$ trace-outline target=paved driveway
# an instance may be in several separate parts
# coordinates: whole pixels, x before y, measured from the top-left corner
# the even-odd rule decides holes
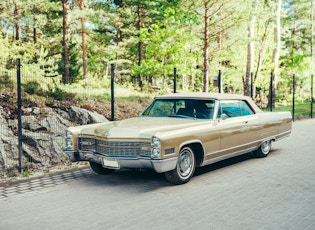
[[[208,166],[197,170],[191,181],[187,184],[179,186],[174,186],[167,183],[163,176],[150,171],[133,171],[123,170],[111,175],[97,175],[86,169],[75,172],[47,177],[0,189],[0,229],[151,229],[256,229],[315,229],[315,120],[294,121],[293,132],[290,138],[284,139],[274,144],[272,152],[267,158],[257,159],[248,154]]]

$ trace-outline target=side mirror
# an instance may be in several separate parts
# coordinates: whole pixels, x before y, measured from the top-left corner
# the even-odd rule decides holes
[[[227,119],[227,115],[223,113],[222,115],[221,113],[220,120],[224,120],[223,121]]]

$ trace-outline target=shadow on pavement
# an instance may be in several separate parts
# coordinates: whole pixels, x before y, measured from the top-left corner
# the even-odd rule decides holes
[[[194,176],[198,176],[203,174],[212,172],[213,171],[218,170],[222,168],[228,167],[233,165],[236,164],[247,161],[252,159],[256,159],[253,153],[249,153],[242,155],[238,156],[228,159],[212,164],[202,167],[196,169]]]
[[[136,170],[122,169],[124,170],[119,170],[111,174],[106,175],[102,175],[94,174],[89,177],[86,177],[82,179],[86,183],[88,183],[94,186],[110,187],[113,186],[124,186],[136,188],[137,192],[141,191],[152,190],[167,186],[175,186],[167,181],[164,176],[164,174],[159,174],[152,170]],[[196,168],[195,172],[194,177],[202,175],[208,173],[237,164],[253,159],[256,159],[252,153],[248,153],[240,156],[235,157],[212,164],[200,168]]]

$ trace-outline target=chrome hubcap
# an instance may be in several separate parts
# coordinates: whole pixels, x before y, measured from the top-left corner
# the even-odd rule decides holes
[[[267,141],[263,142],[263,143],[261,147],[262,152],[265,154],[269,153],[270,149],[270,141]]]
[[[193,156],[191,152],[186,149],[184,150],[183,150],[179,158],[178,167],[179,172],[182,177],[187,177],[191,174],[193,167]]]

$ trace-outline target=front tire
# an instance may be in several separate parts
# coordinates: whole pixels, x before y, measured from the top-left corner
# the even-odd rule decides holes
[[[178,158],[177,164],[175,169],[171,171],[165,173],[165,176],[168,181],[172,183],[177,185],[186,183],[190,180],[194,173],[196,165],[196,161],[194,152],[192,148],[188,146],[184,146],[180,151]]]
[[[102,165],[94,162],[89,162],[90,164],[91,169],[96,173],[99,174],[103,175],[112,173],[116,170],[112,169],[104,168]]]
[[[259,149],[257,149],[254,153],[256,157],[260,158],[267,157],[270,152],[271,148],[271,140],[266,140],[268,141],[264,141],[260,146]]]

